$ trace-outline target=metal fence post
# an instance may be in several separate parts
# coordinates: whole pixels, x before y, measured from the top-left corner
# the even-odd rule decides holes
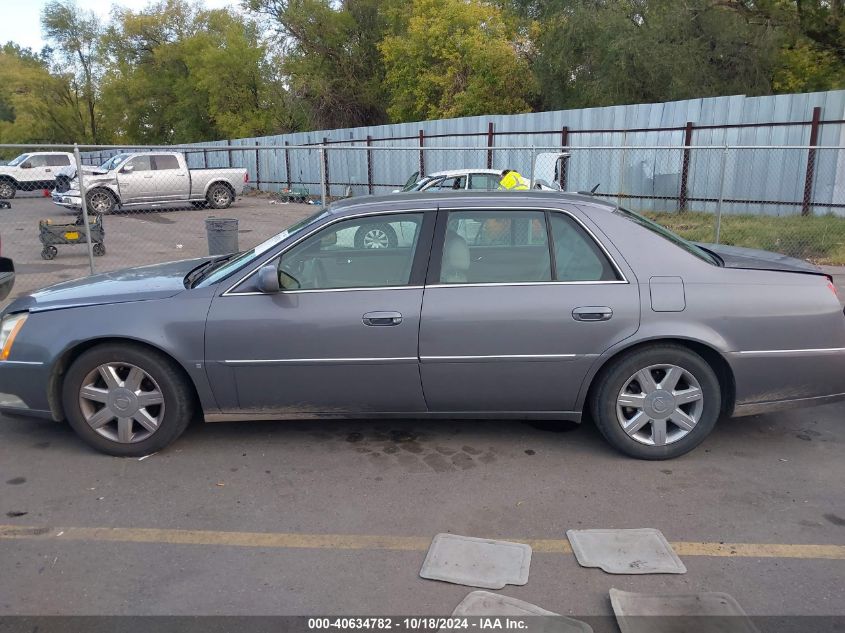
[[[425,159],[424,147],[425,145],[425,137],[424,130],[420,128],[419,133],[419,176],[420,178],[426,174]]]
[[[530,187],[534,189],[535,172],[536,150],[536,146],[532,145],[531,155],[530,174]]]
[[[291,169],[290,157],[289,150],[289,141],[284,141],[285,149],[285,155],[284,153],[285,161],[285,167],[287,182],[288,192],[292,188]]]
[[[722,213],[722,209],[724,197],[725,186],[726,164],[728,152],[728,147],[726,144],[722,152],[720,168],[720,175],[719,194],[716,213],[715,228],[714,243],[719,244],[720,242],[721,225]]]
[[[619,183],[617,197],[617,207],[621,207],[622,203],[622,197],[624,193],[625,173],[626,151],[627,132],[623,131],[622,147],[620,164]]]
[[[330,177],[329,158],[328,150],[329,144],[329,139],[324,136],[323,141],[324,152],[323,155],[323,166],[322,179],[324,183],[325,196],[330,196],[330,183],[331,175]]]
[[[368,134],[366,138],[367,154],[367,178],[368,194],[374,194],[373,177],[372,150],[368,148],[372,147],[372,136]]]
[[[322,205],[324,209],[327,205],[327,194],[326,171],[326,166],[327,154],[325,145],[321,145],[320,150],[321,180],[322,196]]]
[[[687,122],[685,128],[683,153],[682,158],[681,179],[679,197],[679,211],[683,212],[687,209],[688,197],[688,179],[690,164],[690,147],[692,144],[692,139],[694,126],[694,122]]]
[[[493,162],[494,133],[494,124],[491,120],[489,123],[488,121],[487,144],[487,168],[492,170]]]
[[[566,191],[567,187],[568,167],[568,158],[565,158],[560,161],[560,170],[558,175],[559,179],[558,183],[562,191]],[[562,152],[566,152],[569,145],[569,126],[563,126],[561,132],[561,144]]]
[[[822,107],[814,107],[812,117],[806,170],[801,213],[802,216],[806,216],[811,215],[812,198],[815,173],[817,149],[819,130]]]
[[[255,186],[257,190],[260,190],[261,177],[260,160],[259,150],[257,149],[255,150],[256,168],[256,182]],[[255,145],[258,146],[260,145],[260,141],[256,140]]]
[[[78,145],[74,143],[74,155],[77,173],[77,178],[79,182],[79,189],[81,200],[81,207],[83,218],[83,222],[86,234],[86,239],[89,262],[90,275],[95,275],[94,265],[93,246],[91,239],[91,234],[87,206],[86,192],[83,180],[83,174],[81,156],[79,150]]]

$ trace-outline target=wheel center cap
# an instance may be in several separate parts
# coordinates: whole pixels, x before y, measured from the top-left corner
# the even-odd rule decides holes
[[[675,399],[671,392],[664,390],[658,390],[653,393],[648,395],[645,400],[644,409],[649,416],[657,419],[666,418],[673,412],[676,407]]]
[[[109,406],[116,414],[122,417],[127,417],[132,415],[138,411],[137,396],[131,390],[123,388],[117,388],[109,396]]]

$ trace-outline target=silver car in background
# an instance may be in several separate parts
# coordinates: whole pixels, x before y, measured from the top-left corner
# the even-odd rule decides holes
[[[145,455],[176,440],[196,412],[207,421],[341,417],[484,418],[575,420],[591,417],[609,443],[626,454],[643,459],[667,459],[686,453],[704,440],[719,419],[845,399],[845,316],[830,279],[809,263],[766,252],[690,243],[636,214],[586,195],[528,192],[413,194],[355,198],[336,203],[244,253],[143,267],[67,282],[18,298],[6,308],[0,321],[0,411],[67,420],[85,442],[111,455]],[[390,226],[397,240],[376,249],[355,238],[372,226]]]

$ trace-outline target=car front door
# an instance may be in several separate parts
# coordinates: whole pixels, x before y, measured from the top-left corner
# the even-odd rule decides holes
[[[149,155],[139,155],[125,162],[118,170],[117,178],[121,201],[125,204],[142,202],[149,199],[153,194],[153,173],[153,166]]]
[[[619,267],[574,211],[519,210],[441,210],[423,303],[420,333],[420,370],[429,410],[444,412],[572,411],[584,378],[597,356],[616,342],[634,333],[639,325],[639,294],[629,269]]]
[[[154,194],[156,200],[188,200],[190,183],[186,167],[182,167],[176,156],[169,154],[154,154],[152,158],[154,170],[154,180],[156,190]]]
[[[424,279],[436,211],[378,214],[338,219],[300,240],[270,261],[279,275],[282,291],[266,295],[258,290],[256,271],[214,299],[208,317],[206,331],[206,367],[218,404],[223,412],[276,418],[296,414],[345,414],[365,412],[410,412],[426,410],[419,375],[417,348]],[[398,241],[379,248],[362,248],[355,235],[373,225],[390,226]]]
[[[23,169],[22,174],[24,176],[21,180],[22,189],[30,191],[42,188],[48,185],[55,178],[49,172],[52,168],[48,167],[48,155],[44,154],[34,154],[21,165]]]

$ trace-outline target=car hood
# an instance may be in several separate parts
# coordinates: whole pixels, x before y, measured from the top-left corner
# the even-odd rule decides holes
[[[824,274],[820,268],[806,261],[773,252],[755,249],[717,244],[697,243],[697,245],[718,255],[723,260],[725,268],[737,268],[820,274]]]
[[[171,297],[185,290],[184,277],[194,268],[211,258],[199,258],[120,270],[96,275],[53,285],[18,298],[7,307],[6,312],[14,312],[24,310],[39,311],[73,307],[140,301]]]

